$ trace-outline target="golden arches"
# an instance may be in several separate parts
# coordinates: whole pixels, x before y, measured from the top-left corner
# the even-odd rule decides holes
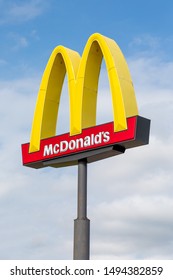
[[[67,71],[68,79],[68,86],[70,102],[70,134],[73,135],[79,134],[83,128],[94,126],[96,123],[96,110],[98,83],[99,76],[102,59],[104,57],[107,69],[111,91],[114,123],[114,131],[120,131],[127,128],[126,121],[127,117],[138,115],[137,105],[132,82],[127,64],[121,51],[117,44],[111,39],[110,39],[97,33],[90,37],[86,45],[81,60],[78,53],[62,46],[59,46],[55,48],[50,57],[43,75],[37,100],[33,121],[30,142],[30,152],[38,151],[40,148],[40,140],[46,138],[50,137],[55,135],[57,117],[61,92],[65,74]]]

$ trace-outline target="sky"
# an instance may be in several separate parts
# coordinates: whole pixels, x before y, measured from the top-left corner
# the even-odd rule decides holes
[[[122,155],[88,165],[88,217],[91,223],[91,260],[110,259],[173,259],[173,147],[173,124],[172,119],[173,113],[173,85],[172,81],[173,73],[173,19],[172,14],[173,2],[169,0],[165,1],[111,0],[102,1],[94,0],[83,1],[75,0],[26,0],[0,0],[0,259],[37,260],[49,259],[64,260],[73,258],[73,222],[76,218],[77,182],[77,166],[57,169],[47,168],[37,170],[22,166],[21,151],[21,144],[29,141],[33,114],[39,86],[43,72],[52,51],[57,45],[63,45],[77,51],[81,54],[88,39],[91,34],[98,32],[115,40],[120,47],[127,61],[131,74],[135,90],[140,115],[151,120],[150,144],[148,145],[128,150]],[[112,121],[110,93],[106,70],[103,62],[99,83],[97,124]],[[62,94],[57,133],[69,132],[69,123],[67,81],[65,81]]]

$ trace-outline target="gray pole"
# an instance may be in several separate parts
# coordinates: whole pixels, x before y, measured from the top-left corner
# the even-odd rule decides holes
[[[81,159],[83,160],[79,160],[78,165],[78,205],[77,210],[78,208],[77,214],[77,218],[74,222],[74,254],[73,259],[76,260],[89,260],[90,242],[90,221],[87,217],[87,163],[86,159]]]

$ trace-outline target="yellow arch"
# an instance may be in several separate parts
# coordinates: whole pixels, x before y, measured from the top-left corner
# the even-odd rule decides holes
[[[127,64],[121,51],[117,44],[111,39],[110,39],[97,33],[91,36],[88,41],[85,48],[81,60],[78,53],[66,48],[59,46],[54,49],[44,72],[38,96],[33,122],[30,141],[30,153],[40,149],[40,140],[49,137],[54,136],[56,131],[56,124],[60,98],[63,82],[66,71],[68,76],[68,83],[70,103],[70,134],[72,135],[79,134],[83,128],[94,126],[96,123],[96,110],[98,83],[99,76],[102,59],[104,57],[107,69],[111,91],[114,123],[114,131],[119,131],[127,129],[126,118],[131,116],[138,115],[138,111],[137,106],[134,89]]]
[[[38,94],[35,110],[32,126],[31,134],[30,139],[30,143],[29,152],[34,152],[40,150],[40,140],[43,139],[54,136],[56,132],[56,125],[61,93],[63,83],[66,72],[68,76],[68,87],[70,102],[70,131],[72,126],[73,120],[74,103],[75,85],[76,77],[79,66],[80,61],[80,57],[78,53],[62,46],[57,46],[53,51],[50,57],[44,72],[43,75]]]
[[[96,125],[96,106],[97,100],[98,80],[103,56],[104,58],[107,69],[112,99],[112,104],[114,124],[114,131],[120,131],[128,128],[127,127],[126,118],[131,116],[138,115],[138,110],[133,86],[128,66],[124,57],[120,49],[117,44],[113,40],[106,37],[100,34],[94,33],[89,39],[84,50],[79,68],[78,75],[77,73],[76,90],[77,95],[76,101],[77,105],[76,109],[80,111],[75,119],[77,123],[76,126],[79,131],[83,128],[94,126]]]

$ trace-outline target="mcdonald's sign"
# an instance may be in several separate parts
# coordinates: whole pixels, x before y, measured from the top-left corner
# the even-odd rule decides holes
[[[31,132],[30,143],[22,144],[22,150],[23,164],[35,168],[39,168],[47,166],[59,167],[77,164],[80,159],[85,158],[87,162],[91,162],[123,153],[126,149],[142,145],[148,144],[149,138],[150,120],[139,116],[135,94],[131,77],[126,61],[120,49],[115,41],[97,33],[90,36],[84,49],[82,57],[75,51],[62,46],[58,46],[53,50],[43,74],[37,99]],[[109,80],[113,113],[113,121],[105,124],[96,125],[96,109],[97,101],[98,83],[101,65],[103,57],[104,58]],[[61,94],[64,78],[67,73],[70,110],[70,127],[67,134],[60,135],[56,135],[56,126]]]

